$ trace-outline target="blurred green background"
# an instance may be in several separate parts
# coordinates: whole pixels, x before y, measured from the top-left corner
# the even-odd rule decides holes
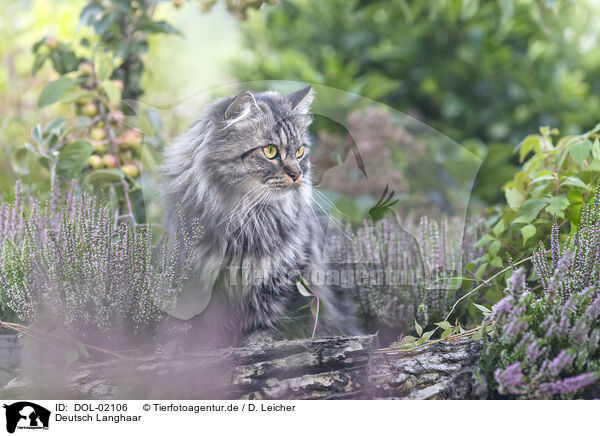
[[[163,136],[167,141],[183,131],[196,115],[197,106],[180,103],[207,90],[235,82],[259,80],[295,80],[328,86],[361,95],[413,116],[472,151],[484,161],[476,180],[472,204],[487,206],[503,200],[502,185],[515,174],[517,160],[513,152],[519,141],[545,124],[559,129],[562,134],[575,134],[591,128],[600,120],[600,26],[597,19],[600,6],[595,0],[437,0],[431,1],[283,0],[234,13],[225,9],[247,4],[243,1],[173,1],[157,2],[155,18],[168,20],[182,35],[151,34],[141,84],[144,93],[139,99],[146,105],[162,109]],[[34,78],[32,43],[50,34],[68,42],[94,32],[88,27],[77,28],[80,11],[89,2],[76,0],[4,0],[0,9],[0,55],[3,63],[0,72],[0,189],[4,196],[10,195],[14,181],[28,171],[19,167],[19,155],[34,125],[61,115],[68,117],[71,109],[61,104],[38,109],[36,100],[44,85],[58,76],[47,63]],[[326,120],[316,120],[313,134],[331,145],[314,158],[335,162],[340,151],[335,144],[344,144],[345,130]],[[392,152],[394,164],[402,171],[406,156]],[[381,140],[376,147],[391,148],[390,141]]]

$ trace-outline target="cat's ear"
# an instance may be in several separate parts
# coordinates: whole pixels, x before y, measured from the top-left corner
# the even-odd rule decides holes
[[[258,105],[254,96],[250,91],[243,91],[235,97],[225,111],[224,115],[224,119],[229,121],[236,122],[241,120],[248,116],[253,110],[259,110]]]
[[[285,96],[290,102],[292,106],[294,113],[303,114],[308,114],[313,98],[312,86],[310,85],[306,87]]]

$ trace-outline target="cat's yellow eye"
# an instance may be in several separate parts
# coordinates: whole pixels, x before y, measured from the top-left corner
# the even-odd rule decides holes
[[[274,145],[268,145],[263,147],[263,152],[266,158],[268,159],[272,159],[276,156],[278,151],[276,146]]]
[[[296,156],[297,158],[301,158],[304,155],[305,151],[304,147],[302,146],[298,148],[296,152]]]

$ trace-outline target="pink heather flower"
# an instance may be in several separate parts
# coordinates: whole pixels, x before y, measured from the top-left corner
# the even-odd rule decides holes
[[[493,306],[492,311],[494,315],[499,314],[503,312],[509,313],[513,307],[512,300],[514,299],[510,296],[506,296]]]
[[[567,366],[571,364],[574,359],[574,357],[570,355],[565,351],[561,350],[559,354],[551,361],[548,367],[551,375],[556,378],[563,370]]]
[[[526,393],[522,384],[523,374],[520,367],[520,362],[518,361],[503,369],[497,369],[494,374],[495,379],[499,386],[499,392],[502,394],[522,394]]]
[[[539,391],[546,395],[556,395],[575,391],[593,384],[598,380],[599,376],[594,373],[588,372],[553,382],[544,383],[539,386]]]
[[[526,283],[526,274],[524,268],[518,268],[511,276],[508,281],[507,289],[509,293],[515,296],[521,295],[527,288]]]

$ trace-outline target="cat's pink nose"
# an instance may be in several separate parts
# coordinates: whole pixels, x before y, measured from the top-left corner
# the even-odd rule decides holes
[[[300,169],[290,168],[286,168],[285,173],[290,176],[291,179],[295,182],[301,177],[301,173],[302,174]]]

